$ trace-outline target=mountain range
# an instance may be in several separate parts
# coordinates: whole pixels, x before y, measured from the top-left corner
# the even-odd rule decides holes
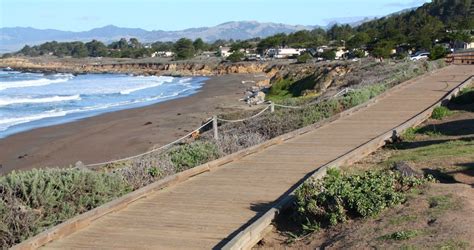
[[[0,53],[4,53],[19,50],[25,45],[34,45],[54,40],[59,42],[64,41],[81,41],[85,42],[94,39],[107,43],[118,40],[123,37],[128,38],[134,37],[143,42],[168,41],[174,41],[184,37],[191,39],[195,39],[199,37],[206,41],[214,41],[218,39],[247,39],[257,37],[265,37],[273,35],[277,33],[289,33],[301,30],[311,30],[318,26],[291,25],[276,23],[262,23],[254,21],[241,21],[239,22],[227,22],[211,27],[192,28],[183,30],[175,31],[154,30],[150,31],[138,28],[124,28],[111,25],[80,32],[66,31],[51,29],[39,29],[28,27],[16,27],[0,28]]]

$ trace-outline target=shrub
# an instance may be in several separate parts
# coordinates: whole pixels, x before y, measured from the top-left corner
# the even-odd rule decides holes
[[[222,154],[230,154],[241,150],[264,142],[267,138],[258,133],[254,132],[248,133],[223,133],[221,134],[217,143],[219,150]]]
[[[122,195],[130,191],[130,187],[119,175],[74,169],[35,169],[30,171],[14,172],[0,178],[0,217],[1,221],[0,228],[0,245],[5,246],[12,246],[50,227],[58,224],[78,214],[85,212]]]
[[[408,230],[404,231],[399,231],[389,234],[380,237],[380,239],[385,240],[396,240],[398,241],[403,240],[407,240],[415,237],[419,235],[419,231],[415,230]]]
[[[321,53],[321,57],[326,60],[334,60],[336,56],[336,54],[334,50],[327,50]]]
[[[387,171],[370,171],[360,174],[350,175],[346,175],[335,169],[330,169],[327,174],[323,179],[315,181],[306,181],[295,193],[296,202],[295,203],[296,217],[300,223],[312,225],[316,224],[333,225],[344,221],[349,217],[364,217],[376,215],[386,208],[402,203],[405,199],[405,195],[403,192],[412,187],[425,183],[426,179],[418,179],[415,177],[404,177],[397,172]]]
[[[227,57],[228,60],[232,62],[236,62],[243,61],[241,60],[245,57],[244,53],[243,53],[239,51],[235,51]]]
[[[303,53],[303,54],[297,57],[297,63],[306,63],[313,58],[312,57],[309,53]]]
[[[434,119],[440,120],[449,115],[452,114],[452,110],[451,112],[447,107],[441,106],[435,107],[432,113],[431,118]]]
[[[417,134],[419,130],[419,128],[409,128],[402,134],[401,139],[407,141],[411,141],[415,140]]]
[[[174,166],[176,173],[199,165],[218,158],[219,154],[218,148],[216,144],[212,142],[195,141],[191,143],[177,146],[171,149],[167,154]]]
[[[446,48],[440,45],[435,45],[430,51],[430,56],[429,56],[431,60],[435,60],[440,59],[445,57],[447,53]]]
[[[131,162],[127,162],[124,166],[120,166],[114,169],[113,172],[118,174],[135,190],[142,187],[154,182],[155,181],[164,177],[175,173],[175,168],[167,155],[151,154],[139,158]]]

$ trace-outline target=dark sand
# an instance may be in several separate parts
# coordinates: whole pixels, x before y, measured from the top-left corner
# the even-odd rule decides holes
[[[246,86],[241,83],[242,80],[255,80],[254,75],[225,75],[227,76],[211,77],[198,93],[191,96],[160,103],[145,107],[114,112],[109,113],[69,123],[36,129],[12,135],[0,140],[0,174],[12,171],[51,166],[65,167],[78,161],[82,161],[86,164],[116,159],[144,152],[155,145],[164,145],[184,135],[200,126],[202,122],[212,115],[224,112],[248,108],[244,103],[238,101],[243,96]]]

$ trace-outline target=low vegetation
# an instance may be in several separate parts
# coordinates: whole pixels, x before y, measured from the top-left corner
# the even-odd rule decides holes
[[[430,178],[421,178],[404,176],[398,172],[388,171],[370,171],[359,174],[348,175],[334,169],[330,169],[325,177],[320,180],[311,180],[304,183],[295,193],[296,200],[294,209],[296,212],[296,218],[302,226],[303,231],[306,233],[307,229],[316,229],[322,226],[333,226],[341,222],[346,222],[349,218],[366,217],[375,216],[385,209],[399,204],[405,201],[406,197],[405,192],[411,188],[419,186],[427,182]]]
[[[0,245],[4,248],[20,242],[46,229],[70,218],[78,214],[83,213],[98,206],[123,195],[131,190],[130,186],[124,181],[120,175],[108,173],[100,173],[87,170],[71,169],[35,169],[30,171],[18,172],[13,172],[5,176],[0,177]]]
[[[431,118],[434,119],[440,120],[447,116],[448,116],[452,113],[448,108],[443,106],[439,106],[434,109],[432,113]]]

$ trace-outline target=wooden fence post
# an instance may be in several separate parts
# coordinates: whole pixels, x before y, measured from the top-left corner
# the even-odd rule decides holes
[[[217,120],[217,116],[213,116],[213,120],[212,125],[213,123],[214,139],[217,140],[218,140],[218,127]]]
[[[270,112],[273,113],[275,109],[275,106],[273,102],[270,102]]]

